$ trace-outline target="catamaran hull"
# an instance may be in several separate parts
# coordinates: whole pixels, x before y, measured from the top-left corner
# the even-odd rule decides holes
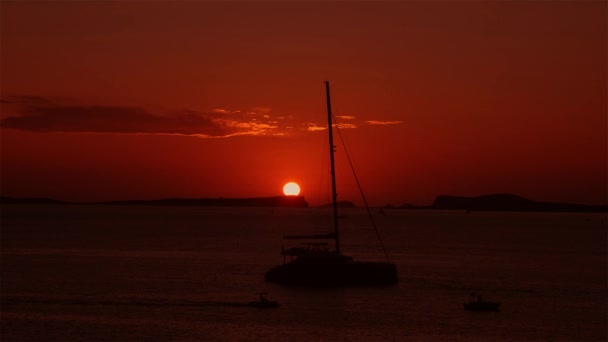
[[[345,264],[311,264],[295,262],[274,267],[265,273],[265,281],[286,285],[295,286],[347,286],[351,285],[370,286],[387,285],[396,284],[398,280],[396,268],[394,264],[377,262],[353,262]]]

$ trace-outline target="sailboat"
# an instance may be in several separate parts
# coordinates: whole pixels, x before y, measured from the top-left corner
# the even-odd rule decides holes
[[[335,172],[333,130],[329,82],[325,81],[326,94],[331,174],[333,218],[334,231],[328,234],[308,235],[299,235],[285,236],[284,239],[293,240],[305,240],[304,247],[282,249],[283,264],[270,269],[265,274],[265,281],[286,285],[299,286],[327,286],[388,285],[397,283],[398,279],[396,266],[388,260],[388,254],[386,262],[366,262],[356,261],[350,256],[345,255],[341,252]],[[335,248],[330,251],[328,242],[319,242],[333,239]]]

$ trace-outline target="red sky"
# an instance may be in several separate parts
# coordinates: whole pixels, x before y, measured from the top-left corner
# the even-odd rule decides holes
[[[310,204],[328,202],[328,163],[326,130],[314,130],[325,125],[324,80],[331,81],[334,113],[345,127],[342,131],[369,201],[375,205],[412,203],[429,205],[438,194],[471,195],[507,192],[538,200],[607,204],[607,72],[608,10],[606,1],[388,2],[158,2],[154,1],[70,2],[0,2],[1,196],[34,196],[76,201],[186,197],[243,197],[280,195],[283,183],[297,181]],[[339,199],[359,201],[341,146],[337,150]]]

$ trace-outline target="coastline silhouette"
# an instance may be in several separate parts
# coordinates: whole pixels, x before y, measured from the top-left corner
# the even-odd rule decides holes
[[[386,205],[377,207],[383,209],[393,209],[454,210],[462,210],[470,212],[479,211],[546,212],[608,212],[608,205],[595,205],[559,202],[552,202],[536,201],[512,194],[491,194],[472,197],[441,195],[436,197],[432,205],[421,206],[406,204],[399,206]],[[52,205],[59,204],[68,205],[73,204],[84,205],[145,205],[168,206],[230,206],[253,207],[293,207],[302,208],[311,207],[303,196],[283,196],[240,198],[174,198],[151,200],[124,200],[97,202],[72,202],[40,197],[12,197],[0,196],[0,204],[48,204]],[[338,206],[342,208],[356,208],[355,203],[348,201],[339,201]],[[324,204],[316,207],[328,207],[332,204]]]

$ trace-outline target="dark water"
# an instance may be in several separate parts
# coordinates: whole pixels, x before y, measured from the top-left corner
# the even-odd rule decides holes
[[[424,211],[390,211],[376,217],[392,261],[398,265],[400,284],[388,287],[324,289],[289,288],[263,282],[264,271],[280,262],[281,235],[324,232],[329,228],[328,213],[320,209],[290,209],[105,206],[28,206],[8,205],[1,208],[1,340],[23,340],[252,340],[445,341],[541,340],[546,341],[607,341],[607,218],[605,214],[479,213]],[[358,260],[378,260],[383,257],[363,210],[351,209],[342,213],[343,250]],[[473,313],[462,310],[462,304],[472,290],[502,302],[501,312]],[[269,291],[269,299],[279,300],[281,308],[264,310],[241,306],[255,299],[258,291]]]

